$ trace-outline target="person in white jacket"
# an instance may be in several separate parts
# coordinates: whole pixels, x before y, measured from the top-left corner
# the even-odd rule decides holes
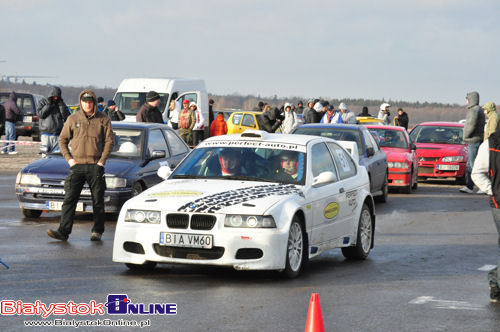
[[[164,123],[166,123],[172,128],[175,130],[179,129],[178,128],[178,118],[181,107],[180,103],[178,101],[172,100],[171,99],[170,105],[169,112],[165,112],[163,113],[163,117]]]
[[[378,119],[379,119],[383,120],[383,124],[388,125],[392,124],[391,123],[390,113],[389,108],[391,105],[387,103],[384,103],[380,105],[380,110],[378,114]]]
[[[480,190],[490,196],[490,203],[493,219],[497,229],[499,252],[500,253],[500,164],[500,131],[498,128],[492,135],[480,145],[478,151],[471,174],[474,184],[478,186]],[[500,255],[497,266],[488,272],[488,280],[490,291],[490,301],[496,303],[500,303]]]
[[[192,131],[193,143],[194,146],[198,145],[204,138],[204,118],[200,108],[198,108],[196,103],[195,102],[191,102],[189,106],[192,111],[193,111],[195,118],[195,124]]]
[[[284,108],[284,113],[285,117],[282,123],[281,128],[281,132],[284,134],[288,134],[293,132],[298,126],[298,120],[297,115],[295,111],[291,109],[291,104],[289,103],[285,103]]]
[[[356,117],[354,113],[355,112],[350,111],[345,103],[341,102],[339,106],[343,123],[348,124],[356,124]]]

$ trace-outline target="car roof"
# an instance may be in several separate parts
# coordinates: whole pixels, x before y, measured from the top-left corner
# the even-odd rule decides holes
[[[298,128],[336,128],[343,129],[362,130],[363,126],[352,124],[327,124],[316,123],[312,124],[307,124],[299,126]]]
[[[404,127],[397,126],[379,125],[365,125],[366,128],[381,129],[388,129],[392,130],[405,131]]]
[[[442,126],[459,127],[464,127],[464,124],[456,122],[437,121],[433,121],[435,122],[425,122],[417,124],[417,126]]]
[[[112,127],[115,128],[120,128],[124,129],[125,128],[136,129],[140,129],[144,128],[149,129],[159,128],[166,129],[171,128],[165,124],[155,123],[134,122],[116,121],[112,121]]]
[[[216,136],[208,138],[203,142],[218,141],[242,141],[246,140],[251,141],[263,141],[273,143],[285,143],[306,146],[309,142],[314,141],[330,140],[330,139],[318,136],[307,135],[293,134],[280,134],[268,133],[264,131],[256,130],[247,130],[242,133],[228,135]]]

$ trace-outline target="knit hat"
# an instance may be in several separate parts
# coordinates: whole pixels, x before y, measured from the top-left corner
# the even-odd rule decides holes
[[[153,91],[149,91],[146,96],[146,102],[150,102],[154,101],[158,99],[160,99],[160,95],[157,92]]]
[[[107,105],[108,107],[113,106],[115,106],[116,105],[114,101],[112,100],[108,100]]]
[[[487,111],[488,112],[492,112],[496,111],[496,107],[495,103],[491,102],[486,103],[483,107],[483,109]]]

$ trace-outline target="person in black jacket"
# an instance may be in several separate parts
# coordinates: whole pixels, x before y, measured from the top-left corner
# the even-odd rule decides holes
[[[136,122],[164,123],[163,120],[162,114],[158,108],[161,101],[160,96],[157,92],[153,91],[149,91],[146,96],[146,102],[142,106],[136,116]]]
[[[407,113],[401,108],[399,108],[396,115],[393,120],[395,126],[399,126],[403,127],[407,130],[408,130],[408,126],[409,120]]]
[[[280,114],[280,110],[277,108],[271,108],[271,109],[264,111],[259,117],[258,115],[259,127],[260,129],[266,131],[270,133],[274,133],[279,127],[281,124],[282,120]]]
[[[40,100],[37,106],[37,113],[39,117],[39,126],[41,137],[41,145],[43,151],[50,152],[58,143],[59,134],[60,134],[66,120],[69,117],[70,113],[61,96],[61,89],[58,87],[53,87],[47,99]]]
[[[362,111],[362,112],[358,114],[358,116],[369,117],[373,116],[370,114],[367,106],[363,106]]]
[[[8,100],[4,103],[5,115],[5,141],[16,141],[16,133],[15,126],[17,119],[21,116],[21,112],[17,105],[17,96],[15,92],[11,92]],[[4,146],[1,152],[3,154],[8,152],[8,154],[18,154],[15,150],[15,144],[9,142],[5,142]]]
[[[111,120],[112,121],[121,121],[125,119],[125,115],[120,111],[113,100],[108,100],[107,104],[107,108],[106,106],[103,111]]]

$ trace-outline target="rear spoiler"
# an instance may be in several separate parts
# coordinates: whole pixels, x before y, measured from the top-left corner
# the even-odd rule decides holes
[[[343,147],[351,156],[358,165],[359,163],[359,156],[358,152],[357,143],[355,142],[349,141],[345,141],[337,140],[337,143]]]

